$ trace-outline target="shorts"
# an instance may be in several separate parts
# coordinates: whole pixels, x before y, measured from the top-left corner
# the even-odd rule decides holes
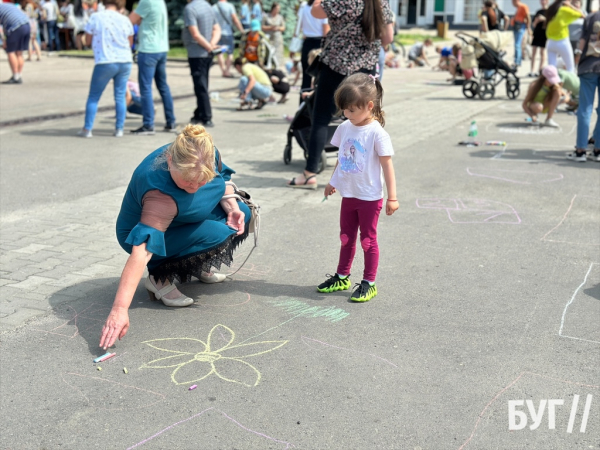
[[[222,35],[218,44],[218,45],[222,46],[226,46],[228,48],[223,53],[229,54],[229,55],[233,54],[234,46],[234,40],[233,35]]]
[[[10,53],[22,51],[27,51],[29,47],[30,37],[30,27],[29,22],[20,26],[16,29],[6,36],[6,52]]]
[[[424,66],[425,64],[421,57],[414,56],[409,54],[408,58],[409,60],[414,62],[418,65],[420,66]]]

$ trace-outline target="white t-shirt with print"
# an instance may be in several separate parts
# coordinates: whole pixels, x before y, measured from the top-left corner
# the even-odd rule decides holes
[[[128,37],[134,34],[133,26],[129,19],[116,11],[110,10],[93,13],[85,27],[85,32],[93,35],[92,44],[96,64],[123,63],[132,62],[132,53]]]
[[[394,153],[390,137],[378,121],[375,120],[369,124],[360,127],[353,125],[350,121],[346,121],[339,125],[330,143],[339,148],[338,157],[338,165],[329,183],[339,192],[342,197],[355,198],[367,201],[380,200],[383,196],[383,173],[379,159],[380,156],[392,156]]]

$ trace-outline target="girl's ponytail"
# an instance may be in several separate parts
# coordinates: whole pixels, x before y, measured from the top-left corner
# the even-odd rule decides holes
[[[378,78],[374,77],[374,82],[377,94],[376,97],[376,101],[374,101],[374,106],[372,112],[373,116],[381,125],[383,128],[385,125],[385,117],[384,119],[385,114],[383,110],[383,88]]]

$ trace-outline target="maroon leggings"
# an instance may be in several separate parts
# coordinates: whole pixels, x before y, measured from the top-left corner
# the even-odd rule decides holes
[[[367,201],[354,198],[343,198],[342,201],[340,217],[340,232],[341,246],[339,262],[337,273],[340,275],[349,275],[356,250],[356,240],[359,227],[360,229],[360,239],[364,254],[364,261],[365,265],[363,279],[373,283],[376,277],[379,259],[379,249],[377,239],[377,226],[378,220],[382,207],[383,199],[372,201]]]

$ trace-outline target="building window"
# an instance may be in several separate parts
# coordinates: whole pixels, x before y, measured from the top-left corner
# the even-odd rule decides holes
[[[426,14],[426,0],[421,0],[420,7],[420,16],[425,16]]]
[[[478,22],[478,11],[480,7],[481,2],[477,0],[464,0],[464,14],[463,18],[464,22]]]

